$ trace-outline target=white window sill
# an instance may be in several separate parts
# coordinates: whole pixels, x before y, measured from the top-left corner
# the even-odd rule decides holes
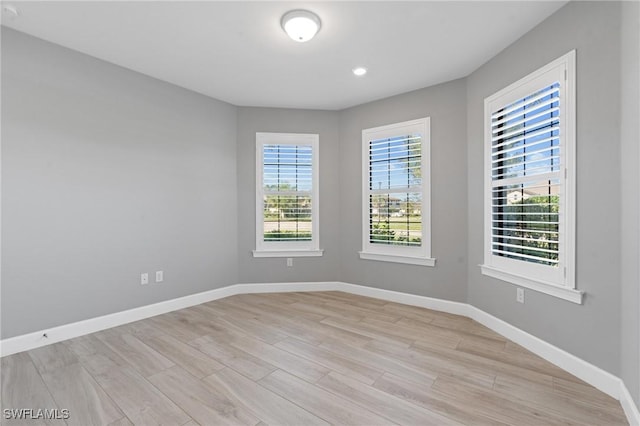
[[[527,288],[569,301],[578,304],[582,304],[582,300],[584,292],[574,289],[566,287],[562,287],[549,283],[532,279],[486,265],[479,265],[481,269],[482,274],[523,287]]]
[[[266,258],[293,257],[316,257],[323,256],[324,249],[320,249],[318,250],[257,250],[253,250],[253,257]]]
[[[394,255],[364,252],[360,251],[359,254],[361,259],[370,260],[391,262],[424,266],[434,267],[437,259],[430,258],[415,257]]]

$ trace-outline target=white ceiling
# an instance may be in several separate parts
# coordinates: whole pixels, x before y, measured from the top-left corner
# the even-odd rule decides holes
[[[20,16],[12,20],[4,13],[1,24],[203,94],[237,105],[325,109],[340,109],[466,76],[561,7],[567,1],[539,1],[487,2],[483,1],[405,2],[190,2],[183,1],[24,2],[2,1],[18,8]],[[280,28],[280,18],[288,9],[309,9],[320,16],[323,28],[309,43],[295,43]],[[350,71],[361,64],[370,70],[365,77],[356,78]]]

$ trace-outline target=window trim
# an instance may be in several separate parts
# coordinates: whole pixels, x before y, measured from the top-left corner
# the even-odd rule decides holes
[[[431,257],[431,242],[432,238],[431,225],[431,195],[430,116],[429,117],[392,124],[362,130],[362,217],[362,250],[358,252],[360,259],[401,263],[434,267],[437,260]],[[398,136],[409,131],[418,131],[422,136],[421,159],[421,166],[423,173],[421,185],[422,200],[421,204],[422,220],[422,243],[420,247],[408,247],[388,245],[377,245],[369,243],[369,178],[368,171],[370,166],[369,159],[369,141]]]
[[[576,86],[576,52],[573,50],[485,99],[484,106],[484,264],[480,265],[482,274],[573,302],[581,305],[583,293],[576,289],[575,274],[576,180]],[[560,94],[564,106],[561,111],[562,122],[561,127],[561,154],[564,160],[564,179],[561,184],[564,196],[562,227],[564,234],[559,241],[561,261],[555,280],[545,277],[540,277],[540,271],[549,267],[500,257],[492,254],[492,235],[491,231],[492,215],[491,192],[492,188],[491,167],[491,116],[494,102],[503,106],[532,92],[531,85],[535,84],[537,80],[547,78],[546,74],[554,72],[564,73],[564,79],[560,79],[561,83]]]
[[[256,248],[253,252],[253,257],[313,257],[322,256],[324,251],[319,246],[319,134],[256,132],[256,198],[255,202],[256,212]],[[312,237],[311,241],[301,241],[295,242],[285,241],[264,242],[264,222],[263,199],[265,193],[263,189],[263,147],[270,144],[285,145],[299,145],[312,146],[312,179],[311,202]]]

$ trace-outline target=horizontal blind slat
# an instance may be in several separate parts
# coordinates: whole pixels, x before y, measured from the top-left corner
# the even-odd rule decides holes
[[[535,123],[535,125],[531,126],[529,131],[525,128],[516,130],[506,133],[503,135],[492,136],[492,142],[501,141],[499,140],[508,141],[515,136],[516,137],[522,135],[526,137],[531,133],[535,131],[542,130],[547,132],[551,132],[559,129],[559,117],[550,117],[552,118]]]
[[[495,163],[514,159],[528,156],[542,153],[555,150],[559,150],[559,146],[555,145],[551,145],[541,149],[537,149],[513,155],[498,159],[492,160],[492,164]],[[531,147],[540,144],[534,144],[521,147],[518,149],[531,149]],[[496,154],[493,154],[492,157],[496,156]],[[513,149],[510,150],[513,151]]]
[[[498,235],[493,231],[502,231],[515,232],[532,233],[555,234],[561,235],[560,234],[562,233],[558,231],[560,230],[541,230],[530,228],[513,228],[495,227],[491,227],[492,233],[492,235]]]
[[[503,169],[511,168],[515,168],[518,166],[524,166],[536,164],[542,162],[554,162],[548,165],[540,166],[536,168],[543,168],[547,170],[559,167],[560,155],[553,155],[552,156],[544,157],[536,159],[526,159],[523,161],[516,162],[504,165],[492,167],[492,171]],[[512,158],[502,160],[504,161],[511,160]]]
[[[505,122],[515,119],[523,115],[527,114],[531,112],[547,106],[551,104],[559,102],[559,97],[555,96],[541,103],[537,104],[532,108],[528,109],[525,108],[520,111],[509,113],[505,116],[501,116],[502,118],[498,119],[492,118],[491,126],[494,128],[501,125]]]
[[[557,135],[535,140],[532,140],[536,138],[531,138],[525,143],[508,148],[496,150],[492,153],[492,157],[499,155],[505,155],[513,151],[525,149],[538,145],[551,142],[551,146],[552,145],[558,146],[560,137],[561,136]],[[558,141],[558,143],[555,142]]]
[[[507,240],[517,240],[530,242],[537,243],[541,243],[558,244],[558,239],[543,239],[526,237],[522,237],[507,235],[503,235],[499,234],[492,236],[494,243],[497,242],[496,239]]]
[[[500,148],[506,145],[513,144],[524,141],[526,145],[526,140],[531,140],[539,136],[544,135],[550,133],[549,129],[541,129],[524,135],[520,136],[516,138],[512,138],[503,142],[499,144],[493,144],[491,148],[493,153],[500,151],[499,147]],[[557,135],[551,135],[550,138],[557,138]]]
[[[516,190],[516,188],[508,188],[512,186],[518,186],[517,190],[525,189],[534,189],[560,186],[560,180],[561,176],[559,171],[553,171],[547,173],[530,176],[526,176],[514,178],[505,178],[491,182],[493,192],[497,192],[507,190]],[[544,181],[552,181],[552,183],[548,184]],[[540,183],[545,182],[544,185]]]
[[[529,105],[547,96],[552,95],[556,96],[556,91],[559,94],[560,87],[556,85],[551,85],[541,91],[534,93],[523,98],[509,105],[505,106],[503,110],[499,110],[492,113],[492,119],[506,114],[510,114],[514,111],[524,106]]]
[[[558,250],[553,250],[541,248],[534,246],[524,245],[520,245],[505,243],[496,242],[492,242],[492,245],[495,246],[502,247],[503,249],[508,248],[513,248],[523,250],[537,251],[538,252],[552,254],[558,254]]]
[[[503,131],[507,132],[509,129],[519,125],[534,121],[536,119],[555,112],[559,111],[559,107],[554,107],[549,109],[545,109],[530,116],[526,115],[531,113],[524,112],[519,115],[523,115],[524,117],[513,122],[511,122],[512,119],[507,120],[504,124],[505,125],[495,126],[492,127],[492,134],[496,135],[495,134],[499,132]],[[540,106],[536,106],[536,111],[542,107]]]
[[[417,147],[421,145],[420,138],[414,139],[405,143],[385,142],[378,143],[372,142],[370,145],[369,152],[372,153],[384,152],[389,151],[406,150],[413,147]]]
[[[515,224],[539,224],[548,226],[552,226],[559,225],[559,221],[538,221],[524,220],[496,219],[492,219],[492,222],[502,224],[514,223]]]
[[[492,249],[492,253],[495,254],[495,253],[502,254],[507,256],[516,257],[538,261],[542,261],[548,263],[557,264],[560,262],[555,259],[546,258],[519,253],[512,252],[496,249]]]

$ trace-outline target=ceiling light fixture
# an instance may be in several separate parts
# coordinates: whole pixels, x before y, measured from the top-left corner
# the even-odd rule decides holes
[[[352,70],[352,71],[354,75],[360,77],[360,76],[364,76],[367,72],[367,69],[363,67],[357,67]]]
[[[291,39],[298,42],[305,42],[311,40],[320,29],[321,23],[320,18],[315,14],[306,10],[292,10],[283,15],[281,22],[281,26]]]

